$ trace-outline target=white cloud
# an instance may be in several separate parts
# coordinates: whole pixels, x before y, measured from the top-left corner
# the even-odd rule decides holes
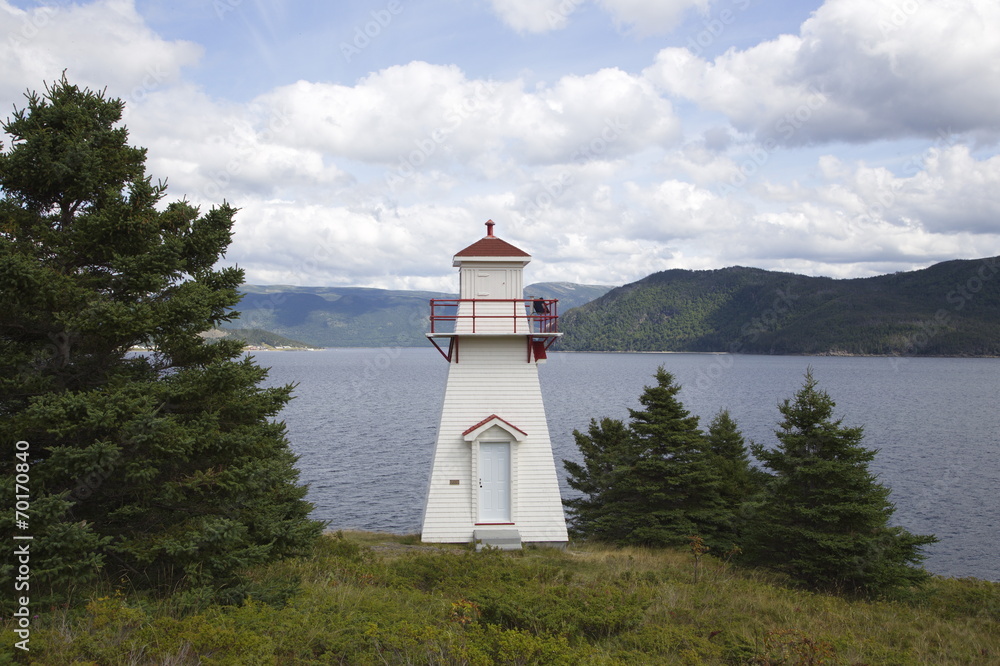
[[[533,253],[527,279],[622,284],[668,268],[717,268],[735,264],[842,277],[916,268],[943,259],[997,254],[1000,164],[987,143],[971,150],[960,131],[996,129],[997,120],[982,110],[998,92],[995,48],[975,28],[976,17],[993,27],[992,4],[955,0],[948,6],[918,2],[919,11],[892,16],[892,2],[827,1],[796,35],[786,35],[706,61],[683,49],[665,49],[641,76],[610,65],[584,72],[570,68],[533,88],[514,75],[491,80],[488,68],[414,60],[369,71],[352,83],[292,77],[247,101],[227,100],[185,79],[202,47],[161,38],[144,23],[131,2],[106,0],[22,11],[0,0],[0,62],[7,68],[0,89],[9,101],[59,75],[64,61],[71,61],[70,80],[124,97],[132,143],[149,147],[148,173],[169,180],[168,200],[186,197],[204,207],[227,200],[240,208],[228,259],[246,268],[249,282],[455,290],[451,254],[481,235],[486,218],[498,222],[497,234]],[[629,4],[607,1],[601,5],[621,23],[657,24],[653,12],[703,8],[698,2]],[[545,8],[575,9],[580,3],[507,4],[507,10],[543,18]],[[107,44],[72,42],[72,31],[90,30]],[[142,83],[153,63],[163,68],[153,86]],[[30,40],[11,50],[9,37],[30,34]],[[886,12],[894,31],[879,23],[879,8]],[[44,22],[34,34],[23,27],[32,20]],[[798,145],[829,141],[822,151]],[[922,133],[930,139],[893,141]]]
[[[483,233],[482,220],[471,219],[467,207],[425,204],[390,209],[376,203],[353,207],[306,204],[293,205],[253,200],[245,202],[237,218],[234,241],[229,255],[240,256],[240,264],[247,268],[248,283],[331,285],[356,284],[373,287],[453,291],[455,287],[451,261],[453,254]]]
[[[821,168],[831,183],[821,188],[820,194],[838,205],[847,213],[861,220],[874,220],[905,228],[918,228],[933,233],[943,233],[996,236],[1000,231],[1000,196],[996,194],[995,184],[1000,182],[1000,155],[977,161],[966,145],[931,147],[920,161],[911,160],[902,174],[897,175],[885,167],[871,167],[861,163],[851,169],[832,157],[825,158]],[[985,239],[979,250],[983,256],[995,254],[996,248]]]
[[[182,69],[196,63],[202,55],[203,47],[188,41],[163,39],[152,31],[137,12],[133,0],[99,0],[85,5],[46,6],[25,10],[18,9],[5,0],[0,0],[0,69],[5,73],[0,82],[0,98],[18,100],[27,89],[40,91],[45,83],[57,80],[65,69],[71,82],[98,90],[107,87],[110,95],[130,101],[138,101],[154,90],[180,80]]]
[[[829,0],[802,25],[799,35],[783,35],[742,51],[732,49],[708,62],[685,49],[665,48],[645,74],[668,93],[696,101],[701,107],[725,113],[737,128],[788,146],[830,141],[863,141],[906,136],[935,136],[941,131],[1000,130],[1000,117],[994,111],[1000,104],[1000,43],[994,37],[1000,30],[1000,5],[993,0],[952,0],[946,3],[888,0]]]
[[[325,160],[323,154],[314,148],[289,146],[277,140],[278,133],[288,126],[289,120],[278,111],[259,104],[233,104],[212,99],[202,91],[190,85],[181,85],[149,94],[141,102],[127,105],[124,121],[129,128],[131,141],[148,149],[147,170],[154,178],[167,178],[169,183],[168,195],[171,199],[185,197],[197,204],[211,205],[226,200],[237,203],[248,197],[264,197],[288,200],[304,199],[321,201],[352,183],[350,176]]]
[[[490,0],[493,10],[506,25],[519,32],[541,33],[564,28],[570,15],[582,4],[585,0]]]
[[[653,2],[646,0],[597,0],[597,4],[609,12],[618,24],[640,35],[661,34],[670,32],[680,23],[685,13],[692,9],[697,9],[706,13],[711,0],[660,0]]]
[[[550,86],[527,91],[520,80],[503,82],[469,79],[457,67],[434,65],[417,61],[372,73],[353,86],[300,81],[262,96],[258,101],[288,120],[276,134],[276,140],[298,149],[319,150],[335,159],[351,160],[378,167],[393,191],[400,185],[419,189],[427,177],[446,178],[449,169],[457,168],[486,178],[509,172],[513,164],[557,164],[614,159],[675,141],[679,134],[679,123],[669,102],[661,98],[647,81],[617,69],[604,69],[585,76],[567,75]]]
[[[658,0],[654,2],[647,0],[594,0],[594,3],[609,13],[619,28],[642,36],[668,33],[676,27],[688,11],[693,8],[706,12],[711,0]],[[519,32],[538,33],[564,29],[570,18],[588,0],[491,0],[492,9],[506,25]]]
[[[514,151],[528,161],[546,163],[577,162],[618,157],[639,151],[651,145],[663,145],[671,143],[679,137],[680,125],[669,102],[659,97],[649,82],[616,69],[603,69],[586,76],[567,75],[550,88],[520,95],[505,111],[507,135],[520,144]]]
[[[468,80],[457,66],[442,66],[416,61],[403,65],[397,65],[373,73],[351,86],[303,81],[274,90],[258,99],[289,119],[281,138],[296,146],[309,146],[349,159],[384,165],[397,163],[415,150],[425,153],[419,164],[482,150],[497,133],[496,124],[499,115],[498,84],[488,81]]]

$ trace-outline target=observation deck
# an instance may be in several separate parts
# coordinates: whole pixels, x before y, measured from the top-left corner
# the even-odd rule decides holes
[[[493,299],[487,298],[471,299],[430,299],[430,332],[425,334],[446,360],[458,362],[458,339],[465,336],[523,336],[527,339],[528,359],[544,360],[548,349],[561,334],[558,329],[558,299]],[[438,343],[437,338],[449,340],[447,353]]]

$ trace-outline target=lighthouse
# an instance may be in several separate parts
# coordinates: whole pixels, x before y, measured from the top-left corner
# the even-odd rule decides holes
[[[538,364],[546,359],[548,347],[559,337],[556,299],[523,298],[523,269],[531,255],[494,235],[492,221],[486,222],[486,235],[454,255],[453,265],[459,272],[459,299],[431,299],[431,331],[426,335],[450,365],[426,500],[421,537],[424,542],[469,543],[516,550],[524,543],[565,546],[568,537],[538,375]]]

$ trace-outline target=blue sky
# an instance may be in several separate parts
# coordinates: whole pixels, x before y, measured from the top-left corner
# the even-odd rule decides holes
[[[248,282],[455,290],[451,256],[483,234],[486,218],[497,221],[496,233],[534,255],[526,279],[622,285],[667,268],[711,269],[737,265],[837,277],[865,276],[1000,253],[1000,158],[996,154],[1000,119],[1000,5],[993,0],[665,0],[447,0],[316,3],[251,0],[104,0],[73,2],[0,1],[0,102],[3,116],[65,70],[72,81],[124,98],[132,141],[149,149],[148,172],[170,181],[169,198],[185,197],[205,207],[227,200],[241,208],[227,261],[245,268]]]

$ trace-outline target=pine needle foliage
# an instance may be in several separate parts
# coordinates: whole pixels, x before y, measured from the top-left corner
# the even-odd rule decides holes
[[[655,375],[657,385],[647,387],[639,400],[644,409],[631,409],[629,426],[615,420],[592,421],[588,434],[574,433],[584,459],[584,465],[564,460],[569,485],[586,495],[565,500],[571,516],[571,525],[576,535],[619,544],[660,546],[686,544],[691,535],[698,534],[711,544],[727,522],[726,510],[719,490],[720,478],[712,464],[708,443],[698,424],[698,417],[690,414],[676,396],[681,387],[675,383],[673,375],[660,366]]]
[[[720,479],[719,491],[728,515],[728,521],[723,534],[734,544],[742,543],[748,520],[753,511],[755,503],[759,501],[767,483],[768,475],[751,463],[748,446],[738,425],[727,409],[721,409],[713,419],[706,434],[713,468],[718,472]]]
[[[238,598],[247,592],[239,570],[309,549],[322,527],[311,519],[282,423],[273,420],[290,398],[291,387],[260,388],[267,372],[242,355],[242,341],[205,342],[198,334],[232,320],[244,274],[239,268],[215,268],[230,243],[235,208],[225,203],[204,213],[183,200],[161,206],[166,187],[145,174],[146,149],[128,145],[128,132],[120,123],[124,102],[69,83],[65,75],[40,94],[32,93],[2,126],[13,142],[0,153],[0,427],[5,460],[13,460],[16,441],[28,442],[31,510],[26,532],[31,534],[32,600],[71,598],[74,587],[100,579],[125,580],[132,589],[205,590],[216,599]],[[0,494],[12,498],[14,476],[2,476]],[[13,515],[5,512],[0,520],[4,534],[14,530]],[[12,560],[1,563],[4,580],[12,573]],[[155,351],[143,355],[129,351],[139,344]]]
[[[784,418],[776,432],[779,443],[773,450],[754,444],[753,453],[774,475],[769,492],[755,519],[750,551],[754,560],[785,571],[798,580],[816,588],[875,596],[924,582],[929,576],[918,564],[923,560],[922,547],[938,540],[932,536],[914,535],[901,528],[889,525],[895,506],[889,501],[890,489],[880,483],[868,467],[878,451],[862,446],[863,428],[843,426],[843,419],[833,419],[834,400],[819,388],[810,368],[803,386],[792,400],[787,399],[778,407]]]

